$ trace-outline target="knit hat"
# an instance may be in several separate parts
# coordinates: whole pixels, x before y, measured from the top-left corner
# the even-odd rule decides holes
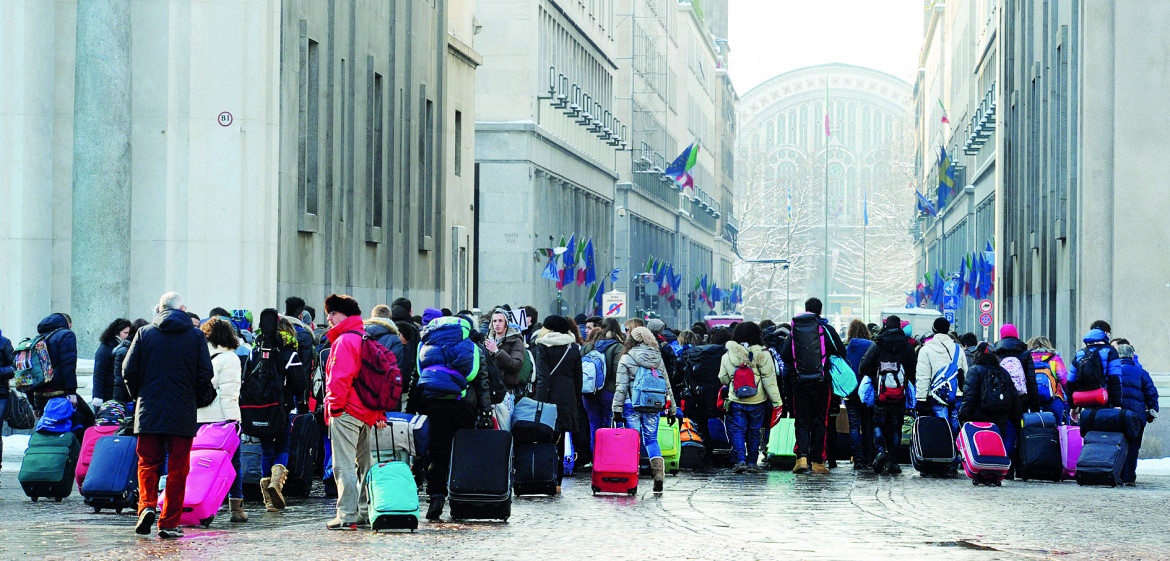
[[[347,316],[361,316],[361,310],[356,300],[352,297],[348,295],[331,294],[325,301],[325,309],[327,313],[337,312]]]
[[[630,336],[640,343],[648,345],[657,348],[658,346],[657,340],[651,331],[651,330],[645,327],[637,327],[630,332]]]
[[[543,323],[543,327],[549,331],[567,334],[572,334],[572,327],[568,319],[559,315],[553,315],[546,317]]]
[[[950,322],[946,318],[940,317],[934,320],[933,325],[933,329],[934,333],[942,334],[949,333],[950,329]]]
[[[647,322],[646,326],[652,333],[657,334],[661,334],[666,326],[665,322],[662,320],[657,318],[653,318]]]
[[[69,432],[72,428],[72,417],[74,413],[74,408],[71,402],[65,397],[57,397],[49,400],[46,405],[43,415],[38,421],[35,428],[38,431],[43,431],[55,433],[62,433]]]
[[[574,317],[574,321],[579,325],[584,325],[587,321],[588,317],[583,313],[579,313]]]
[[[443,316],[443,314],[441,310],[434,308],[426,308],[422,315],[423,325],[429,324],[433,320]]]
[[[1013,324],[1004,324],[1000,329],[1000,337],[1001,339],[1009,337],[1018,338],[1018,332],[1016,328]]]
[[[887,317],[883,323],[883,328],[893,329],[897,329],[901,327],[901,321],[899,317],[895,315],[890,315],[892,316]]]

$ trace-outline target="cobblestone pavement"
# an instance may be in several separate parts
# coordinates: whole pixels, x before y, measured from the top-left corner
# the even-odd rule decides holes
[[[653,559],[919,559],[934,555],[944,559],[1004,559],[1027,558],[1096,559],[1166,558],[1170,545],[1169,523],[1170,475],[1140,476],[1138,488],[1082,488],[1072,483],[1006,482],[1002,488],[973,487],[966,479],[922,479],[909,470],[896,477],[853,471],[846,462],[827,477],[797,476],[784,472],[740,476],[724,471],[668,477],[665,492],[656,496],[645,479],[638,497],[590,496],[588,474],[566,478],[563,497],[516,498],[509,522],[453,523],[422,523],[416,533],[327,532],[323,524],[332,514],[332,501],[324,498],[292,499],[285,513],[270,514],[252,503],[250,521],[240,526],[229,523],[224,509],[210,529],[187,529],[185,539],[170,542],[135,537],[133,515],[93,514],[76,493],[62,502],[30,503],[15,480],[19,459],[5,461],[0,497],[0,559],[149,559],[180,556],[187,559],[245,559],[295,556],[302,559]]]

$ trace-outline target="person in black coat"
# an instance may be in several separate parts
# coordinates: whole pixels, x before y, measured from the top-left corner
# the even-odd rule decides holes
[[[41,320],[37,328],[39,335],[47,335],[46,341],[54,374],[53,379],[34,389],[32,403],[38,417],[42,416],[46,402],[55,397],[67,397],[77,409],[81,400],[76,397],[77,383],[76,375],[77,353],[76,335],[71,330],[71,318],[65,313],[54,313]],[[92,424],[92,413],[88,424]]]
[[[563,438],[577,426],[578,420],[577,404],[581,403],[582,371],[579,332],[568,319],[557,315],[546,317],[543,330],[538,332],[532,352],[534,369],[535,385],[534,397],[537,401],[557,404],[557,420],[556,424],[558,455],[563,465],[564,446]],[[563,471],[558,470],[557,477],[559,494]]]
[[[985,422],[995,424],[1004,440],[1005,447],[1011,454],[1014,448],[1018,420],[1022,418],[1023,399],[1017,393],[1009,390],[1007,404],[991,408],[984,401],[984,390],[989,378],[998,376],[1001,386],[1010,389],[1014,388],[1009,375],[1000,365],[1000,357],[996,354],[995,349],[986,343],[979,343],[974,352],[974,365],[969,368],[965,376],[963,392],[964,399],[958,413],[958,420],[961,425],[968,422]]]
[[[996,344],[994,350],[1002,365],[1003,360],[1009,357],[1014,357],[1019,360],[1023,369],[1025,378],[1026,394],[1021,396],[1022,406],[1032,411],[1042,411],[1034,371],[1034,363],[1030,349],[1026,343],[1019,338],[1016,327],[1011,324],[1004,324],[1000,330],[1001,338]]]
[[[9,339],[0,334],[0,419],[4,418],[6,414],[8,404],[10,380],[14,377],[14,348]],[[0,437],[0,459],[3,459],[3,439]]]
[[[131,322],[124,318],[118,318],[109,324],[100,337],[100,345],[95,353],[94,362],[92,397],[94,409],[98,408],[106,401],[114,399],[115,387],[114,364],[113,352],[120,342],[128,337],[131,330]]]
[[[903,392],[907,392],[915,385],[917,358],[913,344],[900,325],[900,319],[896,316],[889,316],[885,321],[883,329],[861,359],[859,374],[868,377],[876,392],[880,391],[879,377],[882,363],[897,363],[904,371]],[[893,458],[896,447],[900,444],[906,406],[906,400],[904,396],[901,401],[893,403],[882,403],[875,398],[873,410],[873,433],[875,458],[872,465],[876,474],[888,468],[890,474],[901,473],[901,469]]]
[[[123,375],[129,394],[136,402],[134,413],[134,429],[138,437],[138,456],[139,519],[135,531],[141,535],[149,534],[157,516],[158,484],[164,458],[168,458],[165,508],[159,521],[159,537],[179,538],[184,534],[178,527],[184,498],[191,445],[197,429],[197,408],[213,401],[213,367],[203,331],[194,328],[178,293],[170,292],[162,296],[153,323],[139,330],[127,353],[123,367]]]

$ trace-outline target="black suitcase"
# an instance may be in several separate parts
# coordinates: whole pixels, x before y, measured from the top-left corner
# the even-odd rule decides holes
[[[1093,432],[1105,432],[1120,433],[1128,439],[1136,439],[1141,431],[1141,421],[1132,411],[1113,409],[1084,409],[1078,419],[1082,434]]]
[[[911,436],[910,454],[912,466],[924,476],[941,475],[948,473],[954,466],[954,460],[956,455],[955,444],[955,439],[948,420],[933,416],[919,416],[913,422]]]
[[[452,519],[498,519],[506,521],[510,515],[512,492],[512,434],[506,430],[462,429],[455,433],[452,444],[448,484],[448,498]]]
[[[1120,484],[1121,471],[1126,461],[1128,450],[1128,444],[1123,433],[1093,431],[1084,435],[1084,442],[1077,462],[1075,478],[1079,485],[1109,485],[1115,487]]]
[[[113,435],[101,438],[96,442],[89,470],[80,490],[86,504],[92,507],[96,513],[104,509],[111,509],[120,514],[124,508],[136,509],[138,497],[137,478],[138,458],[136,448],[138,439],[134,437]]]
[[[283,491],[285,495],[308,497],[315,477],[315,470],[319,448],[321,443],[320,430],[315,417],[309,413],[304,415],[292,415],[290,419],[290,429],[288,475]]]
[[[1022,480],[1037,479],[1060,481],[1063,471],[1062,457],[1058,430],[1055,425],[1038,424],[1026,425],[1021,429],[1019,438],[1020,444],[1019,454],[1020,462],[1015,474]]]
[[[531,495],[535,494],[554,495],[556,491],[557,481],[557,470],[560,465],[556,443],[522,443],[515,446],[513,465],[514,466],[513,487],[514,495]]]
[[[262,472],[262,447],[258,438],[244,435],[240,445],[240,470],[242,474],[242,486],[245,500],[252,502],[262,501],[262,494],[259,483],[261,478],[265,476]]]

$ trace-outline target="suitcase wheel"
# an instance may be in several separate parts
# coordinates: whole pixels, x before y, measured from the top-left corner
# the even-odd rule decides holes
[[[214,519],[214,514],[213,516],[203,519],[199,521],[201,526],[204,528],[209,528],[211,525]]]
[[[637,487],[633,487],[635,488],[632,488],[627,491],[627,495],[631,496],[635,496],[637,493]]]
[[[119,508],[115,509],[116,514],[122,514],[123,509],[122,508]]]
[[[39,497],[35,496],[31,496],[30,498],[33,503],[39,502],[38,501]]]
[[[673,476],[677,476],[679,472],[679,470],[674,470],[669,472],[669,474]]]
[[[64,497],[56,497],[55,500],[55,502],[62,502],[63,498]]]
[[[592,494],[595,495],[600,491],[599,487],[595,486],[591,486]]]
[[[102,509],[99,507],[94,506],[93,509],[95,514],[100,513]]]

